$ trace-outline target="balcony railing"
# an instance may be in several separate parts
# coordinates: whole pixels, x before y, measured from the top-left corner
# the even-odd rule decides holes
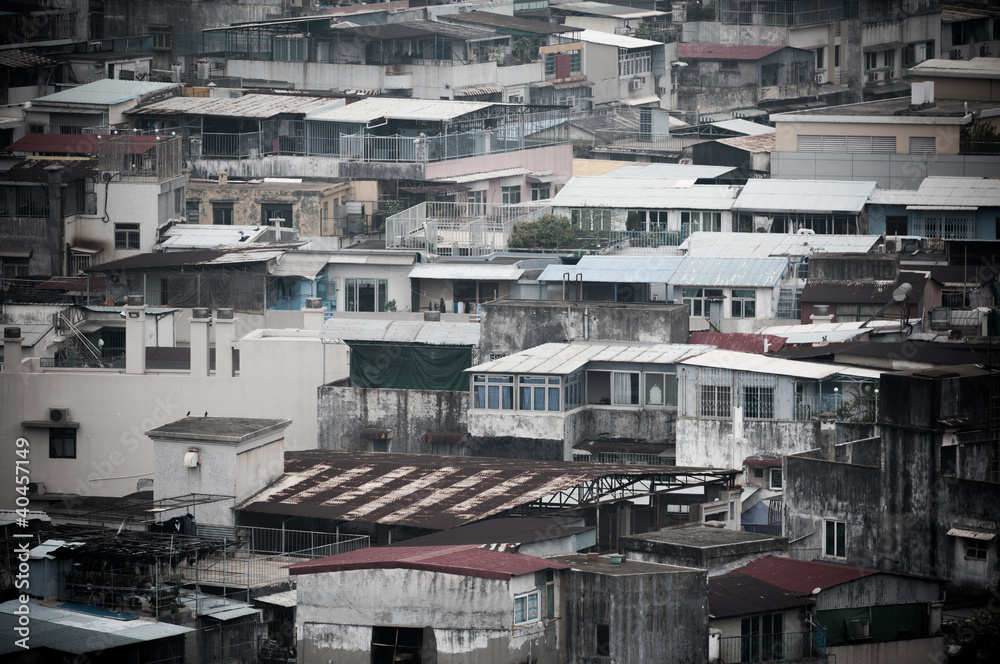
[[[729,664],[739,662],[790,662],[813,659],[822,659],[826,657],[826,631],[819,626],[815,631],[766,635],[758,634],[747,636],[721,637],[720,642],[719,664]]]
[[[603,152],[646,152],[651,151],[680,152],[684,148],[704,140],[692,135],[680,136],[669,134],[659,134],[641,131],[637,132],[628,130],[596,130],[595,135],[594,149]]]
[[[679,246],[686,238],[688,234],[682,231],[617,231],[611,230],[609,234],[609,252],[613,254],[624,253],[676,253]]]
[[[833,413],[836,417],[837,421],[863,423],[876,421],[878,407],[876,394],[873,392],[859,396],[854,394],[840,394],[798,398],[795,407],[795,420],[800,421],[812,421],[821,413]]]
[[[386,249],[423,249],[431,252],[452,255],[481,255],[505,250],[514,224],[521,221],[532,221],[552,210],[548,205],[497,205],[477,203],[425,202],[389,217],[386,221]]]
[[[970,155],[974,154],[993,155],[1000,154],[1000,141],[981,141],[977,142],[969,141],[965,141],[961,143],[960,150],[962,154]]]

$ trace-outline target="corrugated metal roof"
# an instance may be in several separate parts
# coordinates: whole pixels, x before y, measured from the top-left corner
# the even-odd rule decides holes
[[[304,114],[308,117],[308,111],[319,112],[328,109],[342,107],[346,104],[344,99],[332,99],[328,97],[316,97],[296,95],[268,94],[249,94],[234,98],[188,97],[176,97],[135,109],[130,113],[140,115],[176,115],[185,114],[223,117],[268,118],[282,114]]]
[[[764,134],[734,137],[717,139],[717,142],[749,152],[755,153],[774,152],[776,149],[776,133],[766,133]]]
[[[574,281],[581,277],[585,282],[603,283],[668,283],[684,258],[679,256],[584,256],[575,266],[554,264],[547,266],[539,276],[537,281],[562,282],[568,276],[568,281]]]
[[[104,79],[34,99],[31,104],[73,104],[112,105],[133,99],[151,93],[177,87],[175,83],[159,83],[113,79]]]
[[[555,34],[576,31],[572,26],[555,25],[547,22],[525,18],[499,14],[487,11],[471,11],[466,13],[440,15],[439,19],[451,20],[495,27],[521,32],[544,35]]]
[[[728,287],[773,287],[780,282],[788,266],[787,259],[778,257],[768,258],[736,257],[737,258],[712,257],[702,258],[689,256],[684,258],[674,273],[666,283],[677,286]]]
[[[428,263],[416,265],[409,274],[410,278],[460,280],[509,281],[518,281],[525,270],[515,265],[497,265],[478,263],[461,264],[457,263]]]
[[[685,358],[710,351],[713,347],[687,344],[649,344],[598,342],[576,342],[572,343],[548,343],[469,368],[466,373],[499,373],[569,375],[579,370],[591,362],[611,362],[653,364],[673,364]]]
[[[54,328],[51,324],[26,323],[28,324],[3,325],[3,329],[10,327],[17,327],[21,329],[22,343],[22,347],[32,347],[44,338],[46,334]]]
[[[565,517],[510,517],[508,518],[495,518],[457,528],[405,540],[404,546],[415,547],[447,545],[521,544],[561,538],[595,529],[595,526],[585,526],[582,519],[576,519]]]
[[[586,0],[578,2],[564,3],[558,4],[552,3],[551,8],[557,10],[569,10],[584,14],[622,18],[640,18],[660,16],[670,13],[654,10],[649,10]]]
[[[518,553],[497,552],[474,545],[409,546],[367,548],[289,566],[289,573],[294,575],[367,569],[409,569],[501,580],[549,569],[568,569],[564,564]]]
[[[732,573],[710,578],[708,585],[709,612],[712,619],[718,619],[763,613],[780,611],[810,604],[809,600],[797,594],[743,573]]]
[[[859,213],[878,189],[877,183],[869,181],[831,181],[809,180],[752,179],[747,182],[732,209],[765,212],[844,212]]]
[[[584,29],[578,33],[580,39],[587,42],[618,47],[625,49],[632,49],[656,47],[662,47],[664,43],[655,41],[640,39],[623,35],[614,34],[592,29]]]
[[[979,541],[991,541],[995,539],[997,535],[995,532],[988,532],[963,528],[954,527],[947,531],[947,535],[961,538],[972,539]]]
[[[166,238],[161,244],[164,249],[179,250],[202,249],[241,243],[252,243],[269,230],[267,226],[233,225],[181,224],[174,224],[164,234]]]
[[[260,609],[250,606],[242,606],[240,607],[235,607],[221,608],[200,612],[200,617],[209,617],[223,622],[251,615],[260,615]]]
[[[84,545],[82,542],[69,542],[61,540],[49,539],[29,550],[28,555],[29,559],[48,559],[53,560],[57,557],[52,554],[64,548],[69,549],[74,549]]]
[[[966,209],[980,207],[1000,207],[1000,178],[950,177],[927,177],[922,181],[917,190],[883,189],[878,191],[871,202],[881,205],[905,205],[910,209],[918,206],[922,209]]]
[[[691,332],[689,343],[714,346],[719,349],[750,353],[764,354],[764,340],[766,337],[768,344],[768,352],[778,351],[785,345],[786,339],[779,336],[750,333]]]
[[[432,121],[450,120],[496,105],[492,102],[459,101],[449,100],[432,100],[412,98],[397,98],[378,97],[364,99],[337,108],[319,109],[306,114],[306,119],[359,124],[367,124],[373,120],[381,118]]]
[[[741,133],[750,136],[762,135],[775,133],[775,128],[769,126],[743,119],[734,118],[728,120],[718,121],[711,123],[714,126],[724,129]]]
[[[869,253],[881,240],[881,236],[871,235],[841,235],[761,233],[719,233],[699,231],[692,234],[680,245],[680,249],[693,257],[723,257],[750,256],[754,257],[805,256],[821,252],[844,253]]]
[[[201,249],[188,251],[166,252],[142,254],[100,264],[86,270],[93,272],[101,272],[122,269],[142,269],[202,265],[212,265],[265,262],[274,259],[295,246],[283,245],[252,245],[247,247],[219,247],[212,249]]]
[[[196,630],[168,623],[141,619],[121,620],[75,612],[57,607],[46,606],[33,601],[28,603],[31,621],[31,631],[29,644],[32,649],[48,648],[65,653],[82,654],[186,634]],[[0,605],[0,629],[6,634],[13,634],[19,618],[13,613],[20,603],[16,600],[11,600]],[[12,638],[0,639],[0,655],[21,651]]]
[[[52,65],[57,64],[56,61],[29,50],[17,49],[0,51],[0,67],[12,68],[28,68],[37,66]]]
[[[852,565],[800,560],[771,556],[765,556],[733,571],[729,574],[741,573],[801,595],[811,595],[815,588],[825,589],[879,573],[879,571]]]
[[[358,250],[347,249],[342,252],[330,254],[328,263],[333,264],[357,264],[380,265],[412,265],[415,261],[415,253],[409,253],[392,250],[368,253]]]
[[[490,171],[467,174],[456,176],[437,178],[430,181],[436,182],[460,184],[523,175],[531,173],[530,169],[522,167],[513,167],[511,168],[501,169]]]
[[[907,282],[913,288],[908,299],[913,303],[919,302],[926,287],[928,279],[925,272],[901,272],[895,281],[827,281],[809,280],[803,288],[800,298],[801,303],[830,304],[872,304],[883,305],[889,302],[895,289]]]
[[[253,598],[253,601],[288,608],[297,606],[297,589],[293,588],[292,589],[282,592],[267,595]]]
[[[780,375],[806,379],[821,380],[838,375],[875,379],[879,378],[882,371],[859,368],[843,365],[823,364],[792,360],[749,353],[721,350],[713,350],[680,360],[682,364],[710,368],[726,369],[772,375]]]
[[[62,166],[60,176],[63,183],[68,183],[81,179],[96,179],[97,173],[97,159],[63,159],[29,158],[5,170],[0,171],[0,182],[35,183],[48,184],[49,172],[44,169],[50,166]]]
[[[731,479],[736,471],[715,469],[611,464],[591,464],[546,460],[312,450],[300,452],[285,452],[285,476],[240,506],[242,511],[446,530],[494,516],[586,483],[608,477],[650,478],[665,487],[673,483],[687,482],[691,474],[695,483]]]
[[[478,323],[461,323],[414,320],[342,318],[334,317],[326,321],[320,333],[320,338],[326,340],[361,341],[371,341],[401,343],[417,343],[435,345],[478,346],[480,338],[480,327]]]
[[[735,167],[727,166],[662,163],[641,162],[634,162],[612,170],[614,177],[629,178],[659,178],[684,181],[720,177],[735,170]]]
[[[700,209],[724,211],[731,209],[739,193],[739,188],[726,185],[695,185],[692,179],[684,180],[664,179],[654,183],[647,178],[621,177],[619,169],[602,176],[575,176],[568,181],[552,200],[553,207],[603,207],[615,209]]]
[[[330,258],[328,254],[299,252],[286,252],[280,257],[275,265],[269,269],[269,274],[274,276],[291,277],[300,277],[311,280],[315,279],[327,266]]]
[[[755,61],[786,48],[785,46],[740,45],[696,43],[680,43],[678,47],[678,57],[682,59],[736,60],[742,60]]]

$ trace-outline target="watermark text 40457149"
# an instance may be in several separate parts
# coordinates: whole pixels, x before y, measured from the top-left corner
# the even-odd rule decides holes
[[[22,592],[17,596],[18,603],[14,610],[17,620],[12,629],[20,639],[15,639],[15,645],[21,648],[27,649],[30,636],[30,613],[29,596],[26,592],[30,589],[29,540],[24,540],[16,545],[14,551],[17,557],[17,570],[14,576],[14,588]],[[16,521],[19,528],[24,529],[28,527],[30,507],[29,489],[30,477],[30,441],[22,437],[15,441],[14,481],[16,494],[15,505]],[[30,533],[19,534],[14,537],[31,537]]]

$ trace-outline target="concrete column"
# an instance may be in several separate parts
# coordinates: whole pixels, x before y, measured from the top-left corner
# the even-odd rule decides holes
[[[192,376],[208,376],[210,363],[209,346],[210,329],[212,320],[210,308],[193,308],[191,324],[190,361],[190,372]]]
[[[306,307],[302,309],[303,313],[303,328],[307,330],[321,330],[324,320],[324,310],[322,306],[322,300],[319,298],[306,298]]]
[[[833,413],[821,413],[817,416],[819,421],[819,439],[821,455],[824,460],[831,461],[836,461],[836,415]]]
[[[217,309],[214,321],[215,329],[216,365],[216,375],[228,378],[234,376],[232,350],[235,337],[235,330],[233,308]]]
[[[8,327],[4,329],[4,373],[20,373],[22,360],[22,340],[21,331],[19,327]]]
[[[126,374],[144,374],[146,366],[146,348],[145,320],[146,306],[142,295],[129,295],[124,309],[126,320]]]

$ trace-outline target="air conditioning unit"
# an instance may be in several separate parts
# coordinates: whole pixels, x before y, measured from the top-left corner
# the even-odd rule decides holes
[[[50,408],[48,418],[50,423],[64,423],[69,421],[69,412],[68,408]]]
[[[870,625],[867,621],[861,620],[852,620],[851,623],[852,629],[851,634],[851,638],[856,639],[866,639],[870,637]]]
[[[638,90],[642,87],[643,82],[642,79],[633,79],[630,81],[629,88],[632,92]]]
[[[895,76],[895,71],[893,70],[889,70],[888,74],[888,78],[892,80]]]
[[[871,76],[872,76],[872,80],[877,81],[878,81],[880,77],[879,72],[873,72]]]
[[[817,73],[819,74],[816,74],[815,79],[816,83],[821,84],[825,83],[825,74],[821,73]]]
[[[46,491],[44,483],[40,482],[32,482],[28,484],[28,495],[36,496],[40,495],[44,495]]]
[[[980,46],[979,52],[980,56],[988,56],[992,54],[991,49],[989,44],[984,44]]]
[[[950,56],[952,60],[957,60],[962,59],[962,48],[955,48],[951,50]]]

